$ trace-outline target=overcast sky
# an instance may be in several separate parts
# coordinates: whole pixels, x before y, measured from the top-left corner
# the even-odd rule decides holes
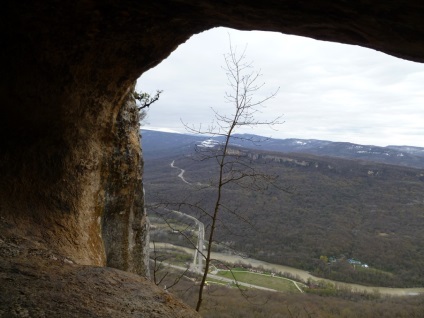
[[[166,129],[185,133],[181,120],[191,125],[210,123],[213,116],[211,107],[221,112],[228,112],[231,105],[225,102],[224,93],[230,91],[223,68],[224,60],[223,55],[229,51],[229,34],[232,43],[240,52],[247,45],[246,55],[248,60],[253,62],[254,68],[263,74],[261,81],[266,83],[258,98],[279,89],[277,96],[266,103],[259,119],[272,119],[281,114],[285,124],[275,127],[277,131],[259,126],[256,130],[242,131],[275,138],[294,138],[344,141],[369,145],[408,145],[424,147],[424,64],[406,61],[366,48],[322,41],[276,33],[251,31],[245,32],[222,28],[217,28],[194,36],[183,44],[159,65],[141,76],[137,84],[137,90],[153,93],[158,89],[163,90],[160,100],[151,106],[144,129]]]

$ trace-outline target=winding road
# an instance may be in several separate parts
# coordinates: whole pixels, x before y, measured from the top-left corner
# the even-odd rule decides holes
[[[191,185],[189,184],[192,184],[187,181],[185,179],[183,175],[184,175],[185,170],[178,167],[174,165],[175,161],[176,160],[173,160],[170,165],[173,168],[180,170],[180,172],[178,176],[181,180],[187,184]]]

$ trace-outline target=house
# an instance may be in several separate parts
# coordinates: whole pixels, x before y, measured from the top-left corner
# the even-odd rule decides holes
[[[348,259],[348,262],[353,265],[361,265],[362,263],[358,260],[352,259]]]

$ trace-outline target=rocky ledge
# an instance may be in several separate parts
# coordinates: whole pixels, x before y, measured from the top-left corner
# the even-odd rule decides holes
[[[77,265],[70,259],[46,247],[39,238],[18,236],[13,230],[15,226],[0,218],[0,317],[59,317],[63,318],[74,317],[200,317],[192,309],[178,301],[175,297],[152,284],[149,280],[138,275],[107,267]]]

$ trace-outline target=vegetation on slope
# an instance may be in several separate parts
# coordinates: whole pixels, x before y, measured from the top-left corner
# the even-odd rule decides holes
[[[349,160],[302,155],[263,152],[250,155],[255,168],[279,175],[278,186],[292,189],[289,194],[276,188],[270,188],[264,192],[256,192],[233,186],[225,192],[225,202],[250,223],[243,222],[234,214],[221,215],[218,234],[219,240],[252,257],[275,263],[284,264],[308,270],[318,275],[338,280],[373,285],[399,287],[415,287],[424,285],[424,247],[422,243],[424,236],[422,229],[424,225],[424,170]],[[210,190],[203,186],[216,175],[208,161],[195,161],[191,155],[163,158],[146,162],[145,186],[147,190],[149,202],[208,202]],[[190,184],[183,183],[174,169],[170,167],[171,160],[175,160],[175,165],[186,170],[184,176]],[[370,266],[363,269],[348,263],[348,259],[355,259]],[[194,215],[204,221],[204,215]],[[188,210],[184,213],[195,213]]]

